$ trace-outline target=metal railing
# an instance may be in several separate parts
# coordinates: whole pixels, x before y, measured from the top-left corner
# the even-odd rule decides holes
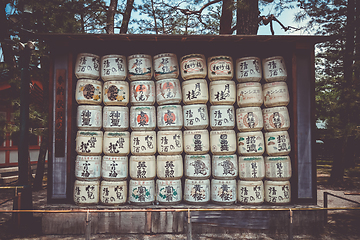
[[[325,225],[328,221],[328,217],[327,219],[328,214],[328,210],[336,210],[328,207],[328,197],[329,195],[346,201],[358,204],[360,205],[360,202],[355,201],[350,199],[339,196],[325,191],[323,193],[324,209],[325,209],[324,214],[324,219]],[[349,210],[353,209],[355,208],[346,208],[342,210]],[[335,209],[337,210],[341,210],[342,209]],[[349,195],[351,194],[347,194],[345,195]],[[355,209],[357,209],[356,207]]]

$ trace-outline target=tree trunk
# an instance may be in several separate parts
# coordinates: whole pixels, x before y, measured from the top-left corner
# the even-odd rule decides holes
[[[8,68],[12,69],[16,67],[16,64],[13,51],[12,49],[12,45],[4,43],[4,40],[10,40],[9,28],[8,21],[6,17],[6,13],[5,9],[7,4],[7,1],[1,1],[0,10],[0,23],[1,21],[0,28],[0,37],[2,52],[3,50],[4,62],[7,64]]]
[[[237,31],[237,35],[256,35],[258,30],[258,17],[260,12],[258,7],[259,1],[257,0],[238,0],[237,3],[237,25],[236,29]]]
[[[232,20],[232,12],[233,2],[230,0],[223,0],[222,10],[222,14],[220,20],[220,34],[232,34],[231,28]]]
[[[127,0],[127,3],[125,11],[123,15],[123,17],[122,24],[120,29],[120,33],[126,34],[128,30],[128,27],[131,16],[131,13],[133,8],[134,0]]]
[[[354,53],[355,58],[355,62],[354,66],[355,66],[354,72],[355,74],[355,80],[358,86],[360,85],[359,80],[360,82],[360,0],[356,1],[355,2],[355,10],[356,8],[355,17],[355,25],[354,23],[356,36],[355,39],[355,55]],[[359,87],[358,90],[360,90]]]
[[[157,24],[155,11],[154,4],[154,0],[151,0],[152,18],[153,16],[154,24],[155,34],[158,34],[158,29]]]
[[[42,182],[44,174],[45,164],[45,159],[48,147],[48,143],[47,130],[46,132],[43,136],[40,147],[40,150],[38,158],[36,174],[33,186],[34,191],[35,190],[41,190],[42,188]]]
[[[107,12],[107,21],[106,30],[107,34],[114,34],[114,19],[115,13],[117,8],[118,0],[111,0],[109,8]]]
[[[344,169],[344,162],[346,147],[348,139],[348,138],[349,137],[345,136],[343,138],[334,140],[332,149],[334,150],[332,168],[330,174],[329,183],[333,184],[334,183],[338,183],[343,181]],[[338,146],[342,146],[339,150]]]

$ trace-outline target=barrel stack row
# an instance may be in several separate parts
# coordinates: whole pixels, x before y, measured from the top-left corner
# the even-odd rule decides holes
[[[262,64],[259,58],[255,57],[237,59],[238,74],[237,97],[238,108],[237,113],[238,141],[239,165],[239,174],[240,179],[238,183],[239,201],[243,203],[254,204],[261,204],[264,200],[262,193],[265,193],[265,201],[273,204],[290,203],[290,185],[289,180],[291,176],[291,162],[288,156],[291,150],[291,146],[288,131],[290,124],[290,120],[288,111],[286,107],[289,102],[289,94],[286,82],[287,77],[286,66],[283,57],[274,57],[263,59]],[[266,83],[261,86],[260,82],[263,77]],[[265,162],[263,155],[266,146],[266,151]],[[261,181],[266,178],[265,182]]]
[[[154,56],[153,62],[151,56],[142,54],[126,57],[119,55],[108,55],[101,58],[91,54],[79,54],[75,68],[75,74],[79,78],[77,82],[76,99],[79,104],[77,118],[78,132],[76,142],[76,180],[74,188],[74,201],[78,204],[99,203],[99,197],[102,204],[116,205],[125,203],[128,199],[131,204],[152,204],[155,200],[162,204],[173,204],[182,202],[182,195],[187,203],[206,203],[211,201],[222,204],[231,204],[237,202],[255,204],[264,201],[264,191],[262,181],[264,174],[257,175],[257,169],[264,172],[264,161],[261,156],[264,151],[264,142],[262,128],[258,129],[255,124],[266,125],[265,108],[262,112],[260,107],[267,98],[263,96],[260,82],[247,82],[238,84],[237,91],[233,79],[233,67],[232,58],[225,56],[210,57],[207,64],[203,54],[193,54],[182,57],[180,67],[183,81],[181,88],[176,54],[167,53]],[[274,159],[266,157],[268,161],[266,175],[267,179],[288,180],[291,175],[291,166],[289,157],[278,157]],[[289,129],[273,120],[277,117],[284,121],[283,113],[276,112],[270,125],[277,131]],[[244,66],[238,58],[236,75],[239,82],[243,82],[241,76]],[[253,141],[262,138],[262,150],[254,154]],[[239,107],[236,111],[237,128],[240,131],[236,139],[234,109],[236,95]],[[255,197],[261,196],[261,201],[249,201],[254,197],[246,196],[252,188]],[[253,170],[250,177],[244,175],[242,170],[250,166]],[[207,129],[209,125],[209,117],[207,103],[210,98],[210,135]],[[259,70],[261,80],[261,66],[259,60],[256,68],[248,73]],[[260,84],[260,91],[244,91],[244,88],[258,88]],[[252,98],[257,100],[256,106],[245,102]],[[288,166],[289,176],[284,176],[285,162]],[[185,187],[180,186],[184,171]],[[270,146],[274,144],[269,140],[267,152],[271,151]],[[128,190],[127,185],[128,168],[130,177]],[[97,65],[98,72],[92,71],[99,62],[101,66]],[[154,83],[152,76],[156,79],[156,96]],[[184,164],[181,154],[184,150],[185,154]],[[248,144],[245,151],[241,150],[244,144]],[[207,84],[206,75],[210,81],[210,89]],[[209,153],[210,149],[212,154],[212,167]],[[279,101],[278,97],[269,98],[275,101]],[[237,160],[236,149],[241,156]],[[236,184],[238,173],[241,180]],[[158,106],[155,112],[155,97]],[[252,95],[259,94],[261,100]],[[279,87],[274,82],[272,88]],[[273,165],[277,167],[277,171],[273,171]],[[267,202],[276,202],[268,198]],[[99,80],[100,72],[103,83]],[[127,106],[130,101],[130,112]],[[126,79],[130,79],[130,87]],[[102,110],[101,101],[105,105]],[[127,157],[131,151],[129,162]],[[268,126],[264,131],[270,131]],[[271,179],[271,174],[277,175]],[[284,189],[282,181],[280,188]],[[258,134],[254,139],[253,133]],[[181,106],[181,99],[185,105]],[[185,131],[181,131],[184,125]],[[102,127],[105,132],[100,131]]]

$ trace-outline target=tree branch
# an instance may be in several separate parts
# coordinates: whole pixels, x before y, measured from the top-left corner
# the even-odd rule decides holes
[[[201,14],[203,10],[207,7],[211,5],[222,1],[223,0],[214,0],[212,1],[207,3],[200,8],[200,10],[196,11],[188,10],[190,9],[186,9],[176,8],[179,10],[184,14],[187,15],[197,14]]]

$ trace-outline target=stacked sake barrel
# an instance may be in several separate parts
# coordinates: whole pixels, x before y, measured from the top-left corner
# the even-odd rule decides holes
[[[228,56],[214,56],[208,58],[208,77],[210,81],[210,124],[211,129],[210,136],[210,143],[212,155],[212,173],[213,177],[211,180],[211,198],[212,202],[223,205],[232,204],[236,202],[237,196],[236,182],[237,172],[236,139],[236,134],[234,130],[235,120],[234,104],[236,100],[236,87],[233,78],[234,68],[232,58]]]
[[[127,180],[128,172],[128,155],[130,151],[130,133],[127,131],[129,126],[129,111],[127,106],[129,102],[129,85],[126,80],[127,76],[127,70],[126,57],[122,55],[106,55],[101,58],[101,77],[104,82],[103,93],[103,101],[104,105],[103,112],[103,126],[104,132],[102,170],[102,179],[100,189],[100,202],[105,205],[118,205],[126,203],[127,199]]]
[[[130,179],[129,184],[129,203],[142,205],[150,204],[155,201],[155,187],[156,167],[156,160],[155,156],[156,150],[156,134],[155,130],[156,126],[155,95],[155,82],[152,80],[153,72],[152,56],[143,54],[136,54],[128,57],[128,72],[130,83],[130,101],[131,105],[130,112],[130,123],[131,133],[130,144],[131,154],[129,164]]]
[[[180,82],[178,79],[179,73],[179,68],[176,54],[170,53],[163,53],[154,56],[153,64],[154,66],[154,75],[156,83],[157,119],[157,125],[158,129],[157,136],[157,147],[159,155],[157,155],[157,170],[156,191],[156,199],[159,204],[173,204],[180,203],[182,199],[182,190],[181,179],[183,175],[183,161],[182,157],[183,147],[183,133],[182,135],[183,117],[182,106],[180,105],[182,98]]]
[[[265,150],[264,139],[262,131],[263,127],[263,118],[261,108],[263,100],[262,88],[260,82],[262,75],[261,63],[259,58],[255,57],[247,57],[237,59],[236,64],[236,77],[239,83],[237,86],[237,104],[239,108],[236,111],[238,133],[237,138],[239,161],[239,169],[238,194],[238,202],[242,204],[260,204],[264,202],[264,192],[263,179],[265,174],[263,154]]]
[[[185,184],[184,189],[184,201],[191,204],[203,204],[210,201],[210,189],[211,163],[209,152],[209,133],[207,129],[209,122],[207,106],[208,98],[208,84],[205,78],[207,74],[207,68],[205,56],[201,54],[191,54],[181,57],[180,69],[181,75],[183,79],[182,86],[183,104],[184,102],[183,110],[184,126],[185,130],[183,135],[184,143],[184,150],[185,154],[184,165]]]
[[[99,201],[99,192],[101,168],[101,159],[103,139],[103,132],[100,130],[102,126],[102,108],[100,104],[102,103],[102,83],[99,79],[100,75],[100,57],[93,54],[84,53],[77,56],[75,74],[78,79],[76,86],[76,99],[79,105],[77,109],[77,124],[78,130],[76,140],[76,151],[78,154],[75,163],[75,174],[76,180],[74,184],[74,202],[81,205],[88,204],[97,204]]]
[[[289,180],[291,176],[291,162],[288,155],[291,150],[290,140],[288,130],[290,126],[290,120],[288,110],[286,106],[289,104],[289,97],[288,88],[286,83],[287,75],[285,63],[284,59],[280,56],[263,59],[263,76],[266,82],[263,86],[264,105],[265,107],[263,110],[266,151],[268,155],[265,157],[266,171],[266,179],[264,183],[265,193],[265,201],[272,204],[285,204],[291,201],[290,183]]]
[[[291,164],[288,156],[284,156],[290,152],[290,143],[287,131],[290,125],[289,115],[286,106],[289,102],[289,98],[287,86],[285,82],[286,78],[286,70],[283,57],[273,57],[264,59],[261,66],[260,59],[255,57],[237,59],[237,79],[240,82],[237,87],[237,93],[238,107],[237,112],[238,140],[239,166],[238,199],[240,203],[247,204],[261,204],[264,200],[272,204],[282,204],[290,202],[290,184],[287,180],[291,177]],[[261,86],[260,82],[262,75],[267,83]],[[264,162],[263,153],[266,145],[266,156]],[[262,130],[264,126],[265,138]],[[267,180],[263,184],[264,176]],[[263,102],[265,108],[261,109]]]

